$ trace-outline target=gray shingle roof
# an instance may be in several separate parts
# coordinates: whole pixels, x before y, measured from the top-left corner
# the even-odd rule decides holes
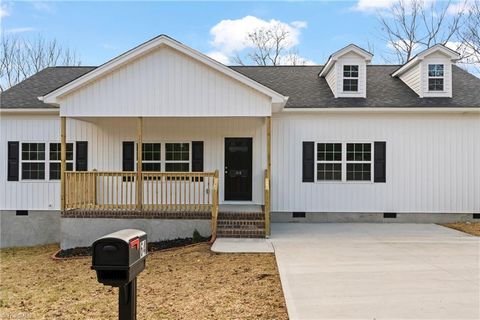
[[[231,68],[260,83],[284,95],[289,97],[286,108],[334,108],[357,107],[480,107],[480,80],[457,66],[453,66],[453,98],[420,98],[405,84],[399,79],[390,77],[390,74],[400,66],[394,65],[369,65],[367,71],[367,98],[335,98],[327,84],[325,79],[317,77],[323,66],[282,66],[278,67],[242,66],[236,66]],[[37,97],[52,91],[94,69],[96,67],[51,67],[43,70],[4,92],[0,96],[0,108],[55,108],[38,100]]]
[[[28,78],[16,85],[4,91],[0,96],[0,107],[5,109],[24,108],[55,108],[55,107],[44,103],[37,98],[56,89],[86,73],[94,69],[96,67],[48,67]]]
[[[368,65],[367,70],[367,98],[335,98],[324,78],[319,78],[318,75],[323,66],[287,66],[271,67],[245,66],[233,67],[231,68],[282,94],[289,97],[286,108],[334,108],[357,107],[480,107],[480,80],[457,66],[453,66],[453,98],[419,98],[415,92],[399,79],[389,75],[400,66],[394,65]]]

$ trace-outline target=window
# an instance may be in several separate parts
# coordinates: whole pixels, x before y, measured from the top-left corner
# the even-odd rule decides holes
[[[142,171],[152,171],[161,172],[161,143],[142,143]]]
[[[359,66],[357,65],[344,65],[343,68],[343,91],[346,92],[358,92],[358,84],[359,70]]]
[[[317,143],[317,180],[322,181],[342,181],[342,143]]]
[[[49,146],[49,180],[59,180],[61,173],[61,143],[50,143]],[[73,171],[73,161],[74,157],[73,152],[73,143],[66,143],[66,171]]]
[[[165,172],[188,172],[190,169],[190,147],[189,143],[165,143]]]
[[[45,179],[45,143],[22,143],[22,164],[21,169],[22,175],[22,179],[29,180],[41,180]]]
[[[347,143],[346,164],[346,177],[347,181],[371,181],[371,158],[372,160],[371,143]]]
[[[429,64],[428,67],[428,90],[431,91],[443,91],[444,89],[444,65],[442,64]]]

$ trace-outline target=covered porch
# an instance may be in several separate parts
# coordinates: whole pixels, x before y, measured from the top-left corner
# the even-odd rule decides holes
[[[270,171],[271,117],[201,118],[152,117],[105,118],[94,117],[61,117],[61,205],[62,217],[130,218],[199,219],[211,219],[211,230],[213,238],[217,235],[217,220],[223,205],[231,210],[249,205],[256,206],[261,210],[265,224],[265,235],[269,235],[270,215]],[[66,170],[71,158],[66,155],[72,147],[67,147],[73,141],[82,141],[87,149],[83,167],[78,165],[79,146],[75,144],[75,171]],[[240,158],[247,145],[251,163],[233,163],[231,168],[228,162],[229,158]],[[251,143],[242,145],[243,140]]]

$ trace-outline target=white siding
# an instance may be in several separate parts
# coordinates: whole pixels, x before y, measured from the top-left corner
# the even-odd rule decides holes
[[[480,158],[480,118],[477,114],[453,115],[411,115],[371,115],[311,114],[294,116],[277,115],[273,120],[272,189],[272,211],[346,212],[480,212],[480,166],[478,162]],[[387,151],[387,183],[324,182],[302,183],[302,141],[330,142],[386,141]]]
[[[181,117],[198,116],[210,116],[214,117],[231,116],[267,116],[271,114],[271,98],[171,48],[161,47],[102,78],[68,95],[61,100],[61,115],[70,116],[96,116],[100,117],[113,116],[121,117],[130,116],[177,116]]]
[[[326,77],[325,78],[331,90],[335,97],[337,96],[336,79],[336,70],[335,65],[328,73]]]
[[[400,79],[406,84],[416,93],[420,96],[422,95],[421,81],[420,72],[421,68],[419,63],[417,66],[413,67],[409,70],[400,76]]]
[[[439,52],[435,52],[425,57],[420,64],[421,66],[421,75],[422,81],[423,97],[452,97],[452,63],[448,57]],[[444,92],[429,92],[428,87],[428,64],[444,64]]]
[[[361,97],[365,98],[367,93],[366,92],[366,75],[367,71],[365,59],[353,52],[351,52],[346,54],[339,58],[334,67],[336,70],[336,86],[337,92],[336,97]],[[358,92],[343,92],[343,65],[359,65]]]
[[[181,119],[157,118],[144,119],[144,142],[177,142],[199,140],[204,141],[204,170],[209,171],[220,170],[220,199],[223,199],[224,137],[253,137],[253,204],[263,204],[263,176],[266,165],[266,131],[263,118],[232,118],[204,119],[185,118]],[[60,122],[58,117],[52,116],[33,116],[4,116],[0,119],[2,156],[0,161],[2,169],[0,173],[0,182],[4,191],[0,194],[0,210],[16,210],[21,209],[36,210],[59,209],[60,204],[59,181],[11,182],[6,181],[7,164],[6,159],[7,141],[20,141],[59,142]],[[136,120],[125,118],[100,118],[87,121],[67,119],[67,141],[88,141],[88,170],[101,170],[122,171],[122,141],[134,141],[136,136]]]

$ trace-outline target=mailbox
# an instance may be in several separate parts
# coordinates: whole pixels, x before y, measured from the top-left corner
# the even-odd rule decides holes
[[[147,236],[145,232],[133,229],[125,229],[107,235],[96,240],[93,244],[92,269],[96,271],[98,281],[103,284],[117,287],[126,285],[134,279],[139,273],[145,269],[147,252]]]
[[[139,273],[145,269],[147,252],[147,237],[146,233],[140,230],[130,229],[125,229],[107,235],[98,239],[93,243],[92,264],[91,268],[96,271],[98,281],[103,284],[112,286],[119,287],[119,320],[136,320],[136,303],[137,277]]]

